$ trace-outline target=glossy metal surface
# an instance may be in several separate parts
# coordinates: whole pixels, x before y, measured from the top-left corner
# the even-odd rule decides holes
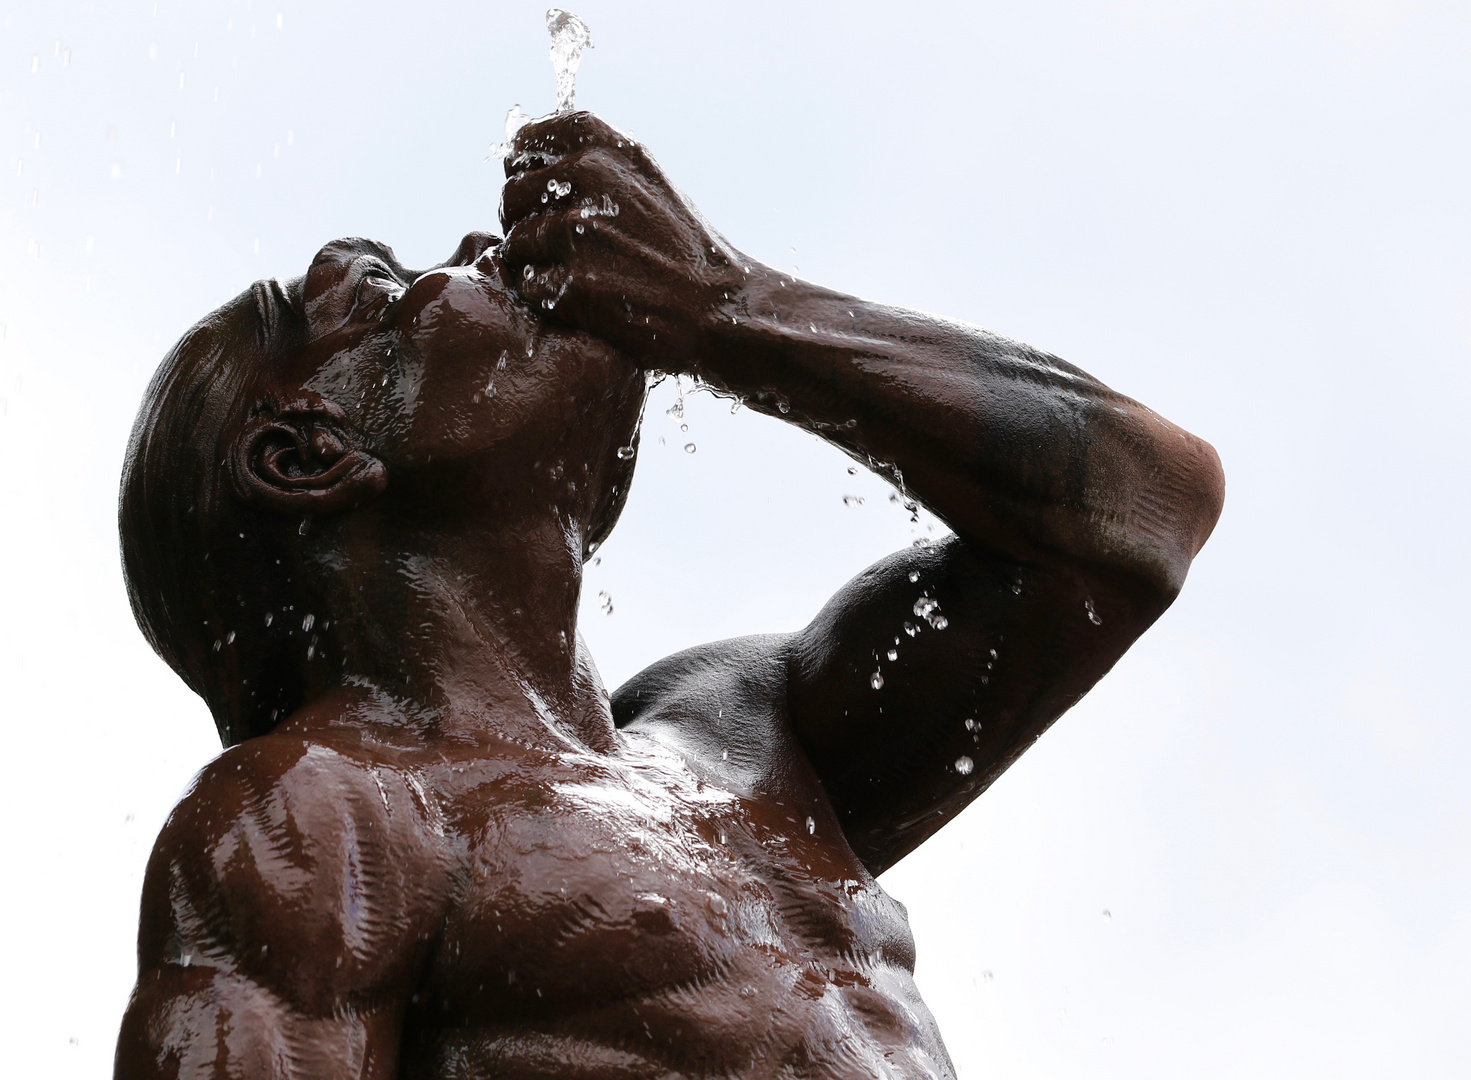
[[[751,261],[711,230],[640,147],[585,112],[525,127],[507,164],[503,243],[477,233],[444,266],[415,275],[369,240],[328,244],[302,280],[258,285],[188,334],[161,368],[140,416],[122,488],[123,549],[136,612],[152,643],[209,703],[228,749],[199,776],[161,833],[144,885],[139,978],[117,1048],[118,1077],[927,1077],[954,1073],[916,988],[906,914],[873,880],[981,793],[1172,601],[1221,508],[1222,474],[1211,447],[1054,357],[973,327],[833,293]],[[951,541],[898,553],[855,578],[802,632],[705,645],[660,662],[609,697],[576,632],[581,563],[612,527],[628,488],[647,370],[686,372],[877,464],[954,528]]]

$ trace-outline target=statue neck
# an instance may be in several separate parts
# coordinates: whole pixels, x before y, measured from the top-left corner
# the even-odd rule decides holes
[[[606,692],[576,628],[582,576],[582,531],[579,523],[552,507],[508,521],[480,522],[472,529],[434,530],[379,518],[342,544],[329,591],[334,595],[331,641],[341,658],[340,675],[314,689],[306,705],[287,721],[291,728],[343,723],[391,729],[394,739],[510,740],[551,749],[573,747],[611,750],[614,730]]]

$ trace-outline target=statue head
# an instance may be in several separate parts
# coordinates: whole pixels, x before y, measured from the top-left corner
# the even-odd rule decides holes
[[[163,360],[147,391],[130,440],[121,486],[120,519],[124,572],[135,616],[152,646],[209,705],[225,746],[265,732],[314,693],[353,676],[395,648],[393,610],[407,567],[469,544],[557,548],[537,565],[572,576],[612,529],[626,497],[645,383],[641,371],[598,339],[541,322],[511,292],[490,235],[470,234],[449,261],[424,273],[406,271],[386,246],[355,238],[324,246],[303,278],[259,282],[190,329]]]

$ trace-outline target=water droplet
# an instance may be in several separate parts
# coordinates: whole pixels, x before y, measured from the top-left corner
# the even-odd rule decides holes
[[[968,756],[962,755],[955,760],[955,768],[958,773],[963,776],[970,775],[974,767],[974,761]]]
[[[912,583],[919,581],[920,573],[916,570],[911,570],[908,575],[908,580]]]
[[[854,495],[844,495],[842,500],[844,505],[849,508],[854,508],[864,505],[865,501],[864,496]]]
[[[619,460],[629,460],[633,458],[635,454],[635,448],[631,445],[618,447],[616,453]]]
[[[729,761],[729,753],[728,748],[722,750],[722,761]]]
[[[853,476],[857,474],[857,470],[856,467],[847,467],[847,475]]]
[[[576,75],[584,49],[594,47],[587,24],[575,14],[558,8],[550,8],[547,13],[547,27],[552,39],[550,56],[554,69],[559,113],[567,113],[574,109]]]
[[[993,980],[993,972],[989,970],[985,970],[982,974],[982,977],[984,980],[989,982]]]
[[[686,453],[692,454],[696,452],[696,445],[692,442],[685,444],[684,449]]]
[[[914,602],[912,610],[915,615],[929,619],[929,615],[938,608],[938,601],[926,596],[922,596]]]
[[[233,644],[236,639],[236,632],[232,630],[233,631],[228,632],[225,639],[225,645]]]
[[[303,618],[302,629],[305,632],[309,632],[312,628],[315,622],[314,615],[309,613]]]
[[[579,234],[585,234],[585,226],[580,222],[575,225],[575,231]]]
[[[788,414],[790,411],[790,405],[786,400],[781,400],[777,402],[778,411],[782,414]]]
[[[896,661],[898,657],[898,653],[897,649],[892,648],[887,651],[886,656],[889,661]]]
[[[1102,912],[1102,917],[1107,921],[1111,921],[1112,917],[1110,909],[1104,909]]]
[[[875,670],[870,679],[870,684],[874,690],[880,690],[884,685],[884,679],[880,670]]]
[[[683,433],[687,433],[689,429],[688,423],[682,423],[680,426],[680,431]]]
[[[711,911],[717,916],[724,916],[727,911],[727,904],[724,898],[718,894],[711,892],[708,896],[708,903]]]
[[[912,638],[916,636],[919,632],[919,627],[913,623],[906,621],[903,624],[903,629],[906,634]]]
[[[1085,599],[1085,610],[1090,623],[1096,626],[1102,625],[1102,619],[1095,611],[1092,597]]]
[[[973,718],[969,718],[964,723],[965,728],[967,731],[974,732],[981,730],[981,726],[980,722]]]
[[[806,819],[806,825],[809,835],[815,834],[815,820],[809,815]]]
[[[948,618],[942,614],[936,613],[929,620],[932,627],[937,630],[944,630],[949,626]]]
[[[273,613],[267,612],[264,617],[264,625],[269,628],[272,625],[274,617]]]
[[[604,616],[610,616],[614,611],[613,602],[611,596],[607,591],[599,591],[598,597],[599,608]]]
[[[684,415],[684,400],[682,392],[674,403],[666,410],[666,415],[673,419],[678,420],[682,419]]]

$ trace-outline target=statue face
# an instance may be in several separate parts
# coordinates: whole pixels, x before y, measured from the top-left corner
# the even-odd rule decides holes
[[[321,250],[308,274],[305,293],[311,340],[290,375],[296,386],[339,404],[368,449],[393,473],[433,467],[439,472],[452,468],[484,490],[488,487],[542,488],[547,483],[574,494],[626,488],[633,462],[624,447],[633,443],[644,394],[643,372],[608,345],[581,332],[561,328],[529,311],[510,289],[492,237],[471,234],[450,263],[417,275],[401,268],[386,247],[364,240],[337,241]]]

